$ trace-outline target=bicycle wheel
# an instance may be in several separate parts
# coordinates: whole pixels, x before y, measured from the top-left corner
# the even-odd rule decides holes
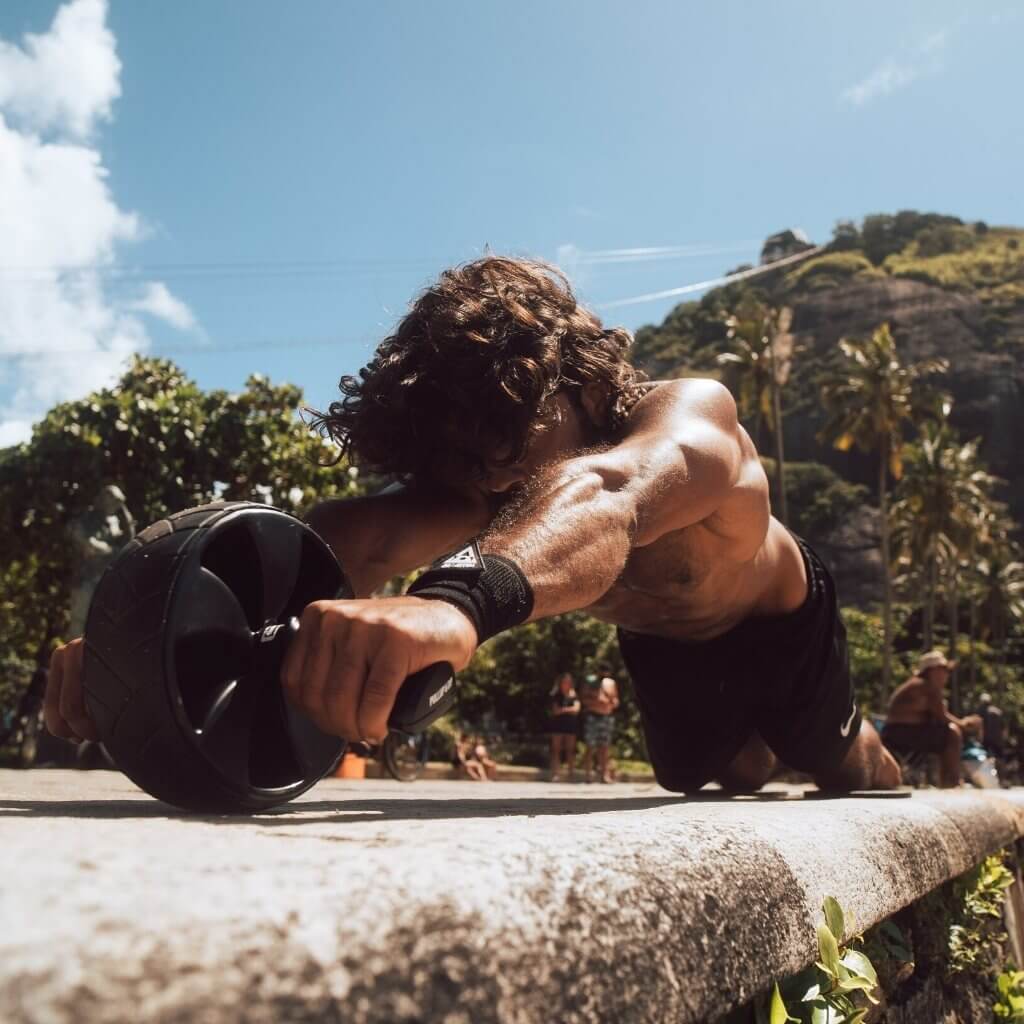
[[[398,781],[408,782],[416,780],[420,775],[422,767],[419,758],[419,745],[416,737],[397,731],[390,731],[386,737],[382,746],[383,760],[388,773]]]

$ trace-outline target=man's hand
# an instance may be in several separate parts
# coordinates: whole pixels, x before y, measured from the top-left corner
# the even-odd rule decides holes
[[[81,637],[55,649],[51,658],[44,701],[44,715],[47,728],[54,736],[78,742],[84,739],[99,740],[99,735],[94,724],[89,717],[84,703],[81,679],[84,642]]]
[[[406,596],[371,600],[323,600],[307,605],[300,618],[300,630],[290,645],[281,669],[281,682],[292,702],[324,731],[351,741],[380,741],[386,736],[388,718],[402,683],[415,672],[437,662],[449,662],[457,672],[468,664],[478,643],[475,628],[466,615],[447,602]]]

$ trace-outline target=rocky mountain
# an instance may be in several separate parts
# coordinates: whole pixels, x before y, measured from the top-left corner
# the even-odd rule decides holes
[[[967,224],[954,217],[905,211],[898,214],[870,216],[859,225],[841,221],[824,251],[795,264],[707,293],[701,300],[678,305],[661,324],[637,330],[633,360],[655,378],[722,373],[714,357],[729,348],[724,318],[749,298],[792,309],[793,363],[783,395],[785,453],[788,461],[826,464],[844,480],[873,488],[876,474],[873,461],[857,452],[840,453],[816,440],[824,418],[819,396],[820,378],[834,363],[840,338],[865,338],[882,323],[889,323],[903,362],[943,358],[950,367],[938,384],[954,398],[951,420],[963,439],[982,438],[982,455],[992,472],[1006,481],[1004,497],[1018,523],[1024,524],[1024,229]],[[830,525],[848,536],[835,538],[853,551],[870,547],[871,515],[848,508],[842,521]],[[807,241],[800,233],[784,232],[767,240],[764,253],[774,259],[806,249]],[[749,422],[748,429],[762,434],[760,450],[771,452],[770,433]],[[880,565],[856,589],[865,594]],[[863,577],[866,556],[853,556]]]

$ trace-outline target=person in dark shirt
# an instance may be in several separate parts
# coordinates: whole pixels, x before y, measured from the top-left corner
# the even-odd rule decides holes
[[[557,681],[553,690],[548,731],[551,745],[550,781],[557,781],[561,765],[566,764],[568,781],[573,782],[575,775],[575,756],[579,718],[581,704],[575,689],[571,674],[565,672]]]
[[[979,696],[979,704],[978,713],[982,720],[982,743],[989,753],[998,758],[1004,757],[1006,732],[1005,721],[1002,710],[992,702],[991,694],[983,693]]]

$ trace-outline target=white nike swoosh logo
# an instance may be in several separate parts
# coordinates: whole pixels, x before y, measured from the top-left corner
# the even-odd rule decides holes
[[[848,720],[840,729],[841,736],[845,737],[849,734],[852,724],[857,712],[857,707],[854,705]]]

